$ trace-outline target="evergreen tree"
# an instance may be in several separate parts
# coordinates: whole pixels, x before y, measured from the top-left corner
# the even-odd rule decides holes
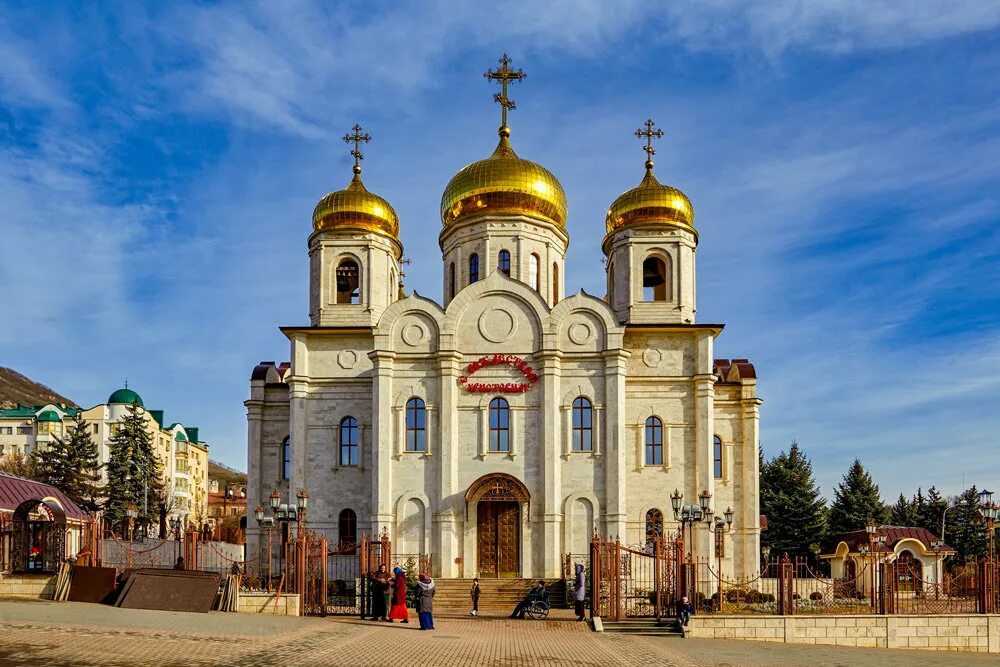
[[[944,499],[934,486],[930,486],[926,499],[918,510],[918,517],[917,526],[924,528],[932,533],[948,542],[941,534],[941,530],[942,518],[949,505],[948,501]]]
[[[162,492],[161,465],[153,447],[153,443],[146,426],[146,414],[141,406],[134,404],[128,406],[126,414],[117,424],[117,428],[109,442],[109,460],[107,466],[108,480],[106,494],[105,516],[112,522],[120,521],[125,515],[126,507],[131,504],[138,508],[141,516],[146,498],[150,509],[156,509],[159,496]]]
[[[67,444],[62,438],[56,437],[52,442],[44,444],[37,444],[31,456],[36,473],[34,479],[39,482],[53,486],[67,494],[75,474],[70,463]]]
[[[916,526],[917,519],[916,502],[916,496],[912,501],[908,499],[901,493],[890,511],[890,523],[897,526],[907,527]]]
[[[852,465],[835,491],[835,500],[830,509],[829,524],[831,533],[835,535],[862,529],[870,519],[879,524],[884,524],[887,518],[886,508],[879,495],[879,489],[861,463],[859,459],[855,459]]]
[[[101,488],[100,471],[101,467],[98,445],[93,441],[89,427],[78,411],[69,432],[69,439],[65,446],[68,466],[72,473],[67,487],[63,489],[75,502],[87,511],[94,512],[100,508]]]
[[[957,551],[955,560],[959,562],[976,559],[986,554],[988,535],[980,512],[978,488],[973,486],[961,494],[957,499],[955,508],[949,513],[946,532],[948,536],[946,543]]]
[[[793,442],[787,454],[782,452],[770,461],[762,464],[760,475],[760,510],[767,518],[768,526],[761,536],[762,545],[770,546],[774,555],[782,554],[811,556],[818,550],[826,535],[826,501],[821,496],[813,476],[811,463],[802,452],[797,443]]]

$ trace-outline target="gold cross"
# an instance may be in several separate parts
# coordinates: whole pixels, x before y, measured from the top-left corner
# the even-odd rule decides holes
[[[361,170],[360,165],[360,160],[364,159],[359,146],[362,142],[367,143],[371,141],[372,137],[367,133],[362,134],[362,128],[359,124],[355,124],[352,129],[354,134],[346,134],[343,138],[344,143],[354,143],[354,148],[350,154],[355,158],[354,173],[359,174]]]
[[[664,132],[658,128],[654,128],[654,122],[651,118],[644,123],[645,129],[639,129],[634,132],[635,136],[641,139],[645,136],[646,144],[643,149],[647,154],[647,162],[652,163],[652,157],[656,152],[651,142],[654,138],[658,139],[664,137]]]
[[[507,96],[507,89],[509,83],[522,81],[527,75],[520,69],[514,71],[509,68],[511,61],[505,52],[500,60],[501,67],[497,70],[490,69],[485,72],[484,76],[487,80],[500,82],[502,92],[494,94],[494,101],[500,104],[502,109],[502,127],[507,127],[507,111],[516,109],[515,102]]]

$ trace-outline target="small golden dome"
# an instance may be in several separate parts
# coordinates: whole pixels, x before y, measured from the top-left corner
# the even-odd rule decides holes
[[[368,191],[363,184],[360,177],[361,169],[357,164],[354,168],[354,176],[347,188],[328,194],[319,201],[314,210],[313,217],[313,227],[315,231],[323,229],[356,229],[378,233],[398,240],[399,226],[397,214],[389,203],[383,198]]]
[[[567,202],[563,188],[554,175],[539,164],[519,158],[509,143],[510,128],[501,127],[498,146],[491,156],[464,167],[451,179],[444,191],[441,202],[441,219],[446,227],[474,214],[489,213],[524,215],[540,218],[564,229],[567,215]]]
[[[650,159],[646,164],[646,174],[638,186],[620,195],[613,203],[608,211],[606,219],[606,229],[608,234],[629,226],[648,223],[669,225],[690,231],[698,236],[693,224],[694,214],[692,204],[686,195],[678,189],[659,183],[653,172],[653,163]]]

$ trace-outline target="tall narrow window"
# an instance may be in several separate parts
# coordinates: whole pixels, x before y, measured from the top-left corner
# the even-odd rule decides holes
[[[646,465],[662,465],[663,461],[662,440],[662,431],[663,427],[662,422],[659,417],[651,416],[646,420],[645,429],[645,461]]]
[[[357,520],[356,513],[351,509],[345,509],[340,512],[338,519],[338,524],[339,542],[341,547],[350,547],[356,545],[357,541]]]
[[[717,434],[714,438],[713,456],[714,466],[714,477],[720,480],[723,476],[723,444],[721,439]]]
[[[537,254],[532,254],[529,256],[528,275],[528,283],[531,288],[537,291],[539,290],[539,278],[540,260]]]
[[[498,252],[498,262],[497,269],[508,277],[510,276],[511,262],[510,252],[505,249]]]
[[[346,417],[340,421],[340,466],[357,466],[359,461],[359,432],[358,423],[356,419],[352,417]]]
[[[613,308],[615,307],[615,288],[614,266],[613,262],[609,262],[607,266],[607,296],[609,305]]]
[[[449,268],[449,290],[450,298],[454,299],[456,292],[456,278],[455,263],[451,262]]]
[[[643,263],[643,301],[666,301],[670,298],[671,284],[666,262],[660,257],[653,256],[645,259]]]
[[[647,511],[645,518],[645,528],[646,542],[647,546],[651,546],[656,539],[662,538],[663,534],[663,513],[659,510],[654,508]]]
[[[291,469],[291,452],[290,437],[286,437],[282,442],[281,447],[282,464],[281,471],[281,479],[286,480],[290,479]]]
[[[572,404],[572,428],[573,432],[572,451],[585,452],[593,451],[593,439],[592,435],[593,417],[592,403],[587,397],[577,397]]]
[[[498,397],[493,399],[489,405],[489,451],[494,452],[510,452],[509,418],[509,403],[503,398]]]
[[[344,259],[338,265],[336,271],[336,304],[360,304],[360,272],[358,264],[354,260],[348,259]]]
[[[398,286],[396,278],[395,270],[390,270],[389,285],[388,284],[389,290],[388,295],[390,301],[395,301],[398,297]]]
[[[424,400],[415,397],[410,399],[406,405],[406,451],[413,452],[426,452],[426,410]]]
[[[469,258],[469,284],[476,283],[479,279],[479,259],[478,254],[473,253]]]
[[[557,304],[559,301],[559,269],[557,263],[553,263],[552,270],[552,300],[553,304]]]

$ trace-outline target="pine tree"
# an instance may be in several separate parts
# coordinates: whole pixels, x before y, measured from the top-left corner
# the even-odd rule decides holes
[[[34,479],[39,482],[53,486],[69,495],[68,490],[72,484],[74,473],[69,458],[69,453],[66,441],[56,435],[51,443],[37,444],[31,456],[36,473]]]
[[[980,511],[979,490],[973,485],[957,498],[954,510],[948,514],[947,532],[948,536],[946,543],[957,551],[955,558],[958,562],[964,562],[971,559],[976,559],[986,554],[988,537]]]
[[[64,490],[70,498],[87,511],[94,512],[100,508],[101,488],[100,470],[101,466],[97,444],[93,441],[89,427],[78,411],[69,432],[69,438],[65,447],[68,466],[72,472],[68,485]]]
[[[813,476],[811,464],[800,449],[797,443],[793,442],[787,454],[782,452],[770,461],[762,464],[760,475],[760,510],[767,518],[768,526],[761,536],[762,545],[770,546],[773,554],[813,555],[823,542],[826,532],[826,501],[821,496]]]
[[[918,510],[918,517],[917,526],[924,528],[948,542],[941,534],[941,530],[942,518],[949,505],[948,501],[944,499],[934,486],[930,486],[926,499]]]
[[[129,405],[126,413],[117,424],[117,430],[109,442],[109,459],[107,470],[108,481],[106,495],[105,515],[112,522],[120,521],[125,515],[126,507],[132,503],[141,513],[148,497],[148,508],[155,508],[159,495],[162,491],[161,465],[153,447],[153,443],[146,428],[146,417],[143,408],[137,404]]]
[[[917,519],[916,502],[916,496],[912,501],[907,499],[901,492],[895,504],[891,509],[890,514],[890,523],[897,526],[906,527],[916,526]]]
[[[870,475],[864,468],[859,459],[855,459],[852,465],[835,491],[835,500],[830,509],[829,525],[832,534],[840,534],[863,529],[869,519],[881,524],[885,523],[887,516],[886,508],[879,495],[879,488]]]

